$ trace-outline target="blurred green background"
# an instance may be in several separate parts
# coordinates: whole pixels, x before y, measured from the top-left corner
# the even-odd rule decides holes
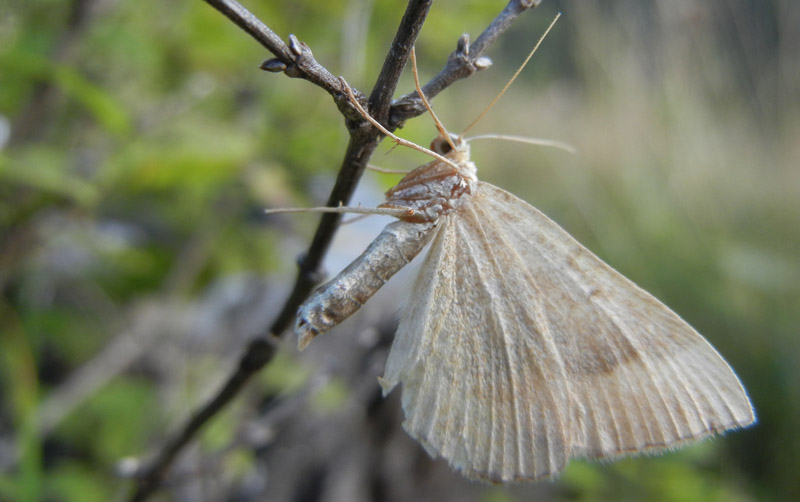
[[[139,456],[151,453],[194,407],[214,391],[248,338],[267,326],[294,278],[293,258],[306,247],[318,217],[263,218],[263,207],[319,205],[327,196],[348,139],[332,99],[311,84],[256,69],[270,54],[203,1],[0,0],[0,485],[0,501],[98,501],[120,499],[129,486],[122,476]],[[548,214],[609,263],[669,305],[708,338],[738,372],[756,407],[757,426],[669,454],[603,465],[573,461],[560,480],[537,487],[492,487],[446,477],[424,494],[432,500],[548,500],[779,501],[800,499],[800,210],[800,4],[793,0],[615,1],[547,1],[523,16],[489,52],[495,66],[455,85],[434,101],[439,115],[452,131],[466,126],[497,93],[558,10],[564,15],[522,76],[474,132],[508,133],[567,141],[579,148],[576,157],[539,147],[482,141],[471,147],[482,178],[510,190]],[[312,413],[327,425],[354,403],[360,387],[331,369],[321,384],[314,377],[320,359],[303,359],[289,346],[238,402],[207,429],[157,500],[263,500],[331,500],[314,491],[279,498],[262,460],[282,429],[256,427],[277,396],[285,403],[306,395],[297,414]],[[310,45],[318,61],[365,92],[372,86],[405,4],[385,0],[251,1],[244,4],[285,39],[291,32]],[[462,31],[477,37],[505,1],[443,0],[436,2],[417,45],[423,81],[438,72]],[[419,154],[382,147],[372,161],[388,168],[408,168],[425,161]],[[421,117],[406,124],[400,134],[423,145],[435,134],[429,119]],[[378,194],[398,178],[367,173],[364,181]],[[412,89],[410,75],[403,76],[400,95]],[[364,500],[394,500],[373,490]],[[368,393],[377,392],[374,376],[367,376]],[[315,444],[303,445],[313,457]]]

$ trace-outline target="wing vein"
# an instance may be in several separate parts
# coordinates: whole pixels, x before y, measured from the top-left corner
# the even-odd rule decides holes
[[[534,357],[550,359],[550,372],[546,376],[541,367],[536,367],[545,382],[550,383],[537,391],[549,398],[551,409],[547,410],[540,407],[538,421],[533,415],[533,408],[527,412],[532,428],[537,422],[542,428],[537,435],[541,445],[534,438],[534,444],[546,451],[544,457],[548,463],[544,469],[534,467],[535,473],[543,475],[558,472],[566,461],[562,449],[570,447],[565,441],[562,421],[565,417],[560,412],[556,403],[562,402],[563,409],[569,410],[571,393],[568,380],[563,376],[564,366],[561,354],[554,343],[547,316],[544,312],[543,295],[524,260],[516,248],[508,242],[496,215],[485,210],[480,206],[476,205],[471,208],[471,217],[482,234],[484,242],[493,243],[493,248],[500,248],[511,255],[505,268],[498,263],[492,252],[487,252],[498,275],[506,285],[518,282],[511,280],[504,269],[514,270],[522,276],[527,287],[536,293],[533,298],[528,298],[530,305],[521,305],[517,295],[522,295],[523,291],[508,292],[515,305],[522,307],[518,314],[527,322],[519,323],[524,326],[529,326],[531,331],[539,335],[538,341],[545,353]],[[554,392],[559,385],[563,386],[561,396],[556,396]],[[561,440],[553,445],[554,434]],[[496,246],[497,241],[503,241],[506,246]],[[518,343],[530,352],[531,347]],[[534,462],[538,459],[540,455],[533,455]],[[518,266],[508,266],[515,261]],[[563,445],[561,450],[556,444]],[[554,416],[547,417],[548,412]]]
[[[512,343],[509,339],[509,331],[502,313],[503,309],[497,300],[503,300],[490,292],[487,286],[487,292],[492,305],[489,313],[496,327],[500,331],[502,336],[498,341],[501,346],[505,364],[507,382],[510,387],[510,393],[514,419],[514,442],[516,462],[516,474],[522,472],[522,453],[520,443],[523,434],[520,420],[518,400],[522,397],[518,388],[517,377],[519,373],[518,368],[517,358],[512,355],[510,349]],[[479,234],[481,238],[478,242],[491,243],[482,225],[481,220],[473,210],[468,212],[473,227]],[[504,272],[491,252],[482,246],[483,253],[493,267],[493,272],[497,273],[504,284],[508,283]],[[476,262],[476,271],[481,280],[480,284],[490,284]]]

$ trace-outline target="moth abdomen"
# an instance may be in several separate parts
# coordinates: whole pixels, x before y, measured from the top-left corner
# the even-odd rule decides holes
[[[400,220],[389,224],[383,231],[363,253],[333,279],[316,289],[312,294],[299,308],[295,330],[299,337],[298,346],[302,351],[316,336],[324,333],[346,319],[355,312],[384,285],[386,281],[415,257],[430,239],[431,231],[435,226],[435,222],[413,223]]]

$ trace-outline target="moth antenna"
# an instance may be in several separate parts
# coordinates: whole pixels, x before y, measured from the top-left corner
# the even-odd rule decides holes
[[[412,72],[416,90],[425,107],[430,114],[440,135],[445,138],[451,148],[451,151],[457,150],[446,129],[433,110],[432,107],[424,94],[421,88],[416,60],[415,48],[413,45],[410,52],[412,67]]]
[[[361,105],[356,98],[351,87],[341,75],[339,78],[348,96],[350,101],[360,114],[382,133],[400,145],[416,150],[443,162],[459,170],[458,165],[451,160],[431,150],[399,137],[389,131],[368,113]]]
[[[383,215],[392,216],[398,218],[406,218],[415,215],[416,211],[411,208],[379,208],[357,207],[342,206],[334,207],[325,206],[323,207],[301,208],[282,208],[268,209],[264,210],[264,214],[300,213],[302,212],[325,213],[353,214],[374,215]]]
[[[468,142],[481,139],[495,139],[511,141],[541,146],[551,147],[563,150],[569,153],[577,155],[579,150],[569,143],[542,138],[535,138],[522,136],[499,134],[484,134],[465,138],[464,139]]]
[[[526,58],[504,87],[499,93],[490,103],[478,116],[478,117],[463,130],[462,134],[473,127],[488,113],[504,94],[511,85],[520,74],[551,30],[562,13],[559,12],[555,17]]]
[[[383,168],[372,164],[368,164],[366,168],[372,171],[378,172],[386,174],[407,174],[411,171],[407,170],[400,170]]]

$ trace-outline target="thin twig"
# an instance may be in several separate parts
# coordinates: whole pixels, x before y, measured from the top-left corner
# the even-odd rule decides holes
[[[524,61],[519,67],[514,74],[508,81],[500,92],[495,97],[484,109],[467,127],[462,130],[462,134],[469,130],[482,120],[483,117],[491,110],[510,87],[512,83],[516,80],[541,45],[560,17],[561,13],[558,13],[545,31],[540,37],[538,41],[534,46]],[[430,108],[429,107],[426,103],[426,108]]]
[[[481,56],[488,47],[508,29],[518,16],[527,10],[538,6],[542,0],[510,0],[503,10],[470,46],[468,35],[464,34],[459,38],[456,49],[450,54],[444,67],[437,75],[421,88],[428,100],[432,100],[438,94],[458,80],[468,77],[478,71],[486,68],[491,65],[491,60]],[[426,110],[418,94],[414,91],[399,98],[392,103],[389,120],[388,129],[393,130],[409,119],[423,114]]]
[[[273,59],[262,64],[262,68],[272,71],[281,70],[288,76],[307,80],[317,85],[336,98],[342,95],[338,79],[323,66],[315,60],[309,47],[291,34],[288,45],[266,25],[235,0],[203,0],[218,10],[269,50],[282,65],[276,66]]]

